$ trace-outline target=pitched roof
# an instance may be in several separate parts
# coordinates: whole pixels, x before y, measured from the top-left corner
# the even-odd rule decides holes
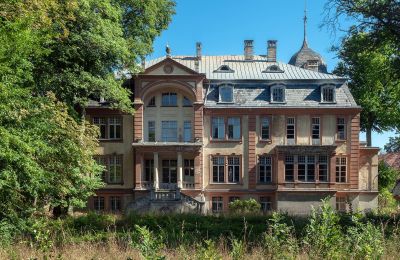
[[[298,67],[282,62],[268,62],[265,55],[255,55],[252,61],[245,60],[244,55],[228,55],[226,56],[202,56],[201,60],[198,63],[198,72],[205,74],[207,79],[212,80],[339,80],[344,81],[346,79],[332,74],[318,72]],[[192,56],[171,56],[171,59],[197,72],[196,65],[196,57]],[[167,58],[165,56],[145,62],[147,68]],[[282,72],[266,72],[267,68],[272,65],[277,65]],[[217,71],[223,65],[227,65],[232,71]]]
[[[379,160],[383,160],[387,165],[398,170],[400,170],[400,152],[396,153],[387,153],[380,156]]]

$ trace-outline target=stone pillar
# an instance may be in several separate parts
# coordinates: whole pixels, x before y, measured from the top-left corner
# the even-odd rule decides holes
[[[154,189],[158,190],[159,188],[159,179],[158,168],[159,164],[158,160],[159,156],[158,157],[158,152],[154,152],[153,155],[154,159],[153,157],[154,165],[154,174],[153,178],[154,184]]]
[[[179,189],[182,189],[183,187],[183,167],[182,152],[178,152],[177,155],[177,185]]]
[[[142,177],[143,161],[143,154],[137,151],[136,150],[135,161],[135,189],[142,189]]]

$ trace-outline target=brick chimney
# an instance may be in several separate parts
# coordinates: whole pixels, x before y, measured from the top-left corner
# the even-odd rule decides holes
[[[268,40],[267,47],[267,61],[272,62],[276,62],[276,60],[277,54],[276,56],[277,41],[275,40]]]
[[[245,40],[244,43],[244,54],[245,60],[253,60],[254,55],[253,54],[253,40]]]
[[[201,42],[196,42],[196,54],[197,60],[201,60],[202,56],[202,46]]]

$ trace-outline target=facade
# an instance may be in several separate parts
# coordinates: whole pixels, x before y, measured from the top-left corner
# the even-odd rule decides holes
[[[202,56],[200,43],[196,43],[196,56],[171,56],[167,48],[167,56],[144,63],[143,72],[131,79],[128,84],[134,94],[133,102],[135,110],[134,117],[109,109],[104,103],[94,102],[87,109],[88,119],[101,128],[99,155],[96,159],[108,169],[103,176],[108,185],[87,203],[90,209],[111,211],[128,210],[177,210],[184,211],[185,207],[206,212],[222,212],[228,210],[228,203],[236,199],[254,198],[260,202],[264,211],[275,210],[296,214],[306,214],[325,197],[330,197],[332,205],[339,210],[356,210],[367,211],[377,207],[378,183],[378,149],[361,145],[359,139],[361,109],[355,102],[346,84],[346,79],[326,73],[326,66],[321,57],[304,44],[288,64],[276,60],[277,41],[268,41],[265,55],[254,55],[252,41],[248,40],[244,42],[244,54],[228,56]]]

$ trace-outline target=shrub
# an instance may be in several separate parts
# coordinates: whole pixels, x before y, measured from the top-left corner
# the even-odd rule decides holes
[[[278,213],[274,212],[271,219],[268,222],[268,231],[264,233],[263,240],[264,252],[268,259],[295,259],[298,251],[298,246],[296,238],[294,235],[293,227],[286,224],[283,215]]]
[[[222,256],[220,255],[219,251],[216,246],[214,241],[210,240],[206,240],[204,243],[206,244],[204,245],[199,245],[197,248],[196,255],[196,259],[201,259],[201,260],[205,259],[210,260],[222,260]]]
[[[339,224],[339,217],[337,213],[333,210],[329,203],[329,198],[322,201],[322,205],[317,211],[314,207],[312,210],[310,221],[306,228],[306,232],[304,240],[304,244],[305,248],[309,255],[308,257],[325,259],[340,258],[341,244],[343,237]]]
[[[229,203],[229,210],[233,213],[256,213],[260,211],[261,206],[255,199],[251,198],[252,199],[244,200],[236,200]]]
[[[236,260],[243,259],[245,254],[246,249],[245,244],[242,240],[234,239],[231,240],[232,248],[230,254],[233,260]]]
[[[141,227],[135,224],[135,231],[132,238],[131,246],[139,250],[141,254],[144,259],[153,260],[165,259],[161,252],[165,246],[162,238],[160,235],[158,236],[155,235],[145,227]]]

